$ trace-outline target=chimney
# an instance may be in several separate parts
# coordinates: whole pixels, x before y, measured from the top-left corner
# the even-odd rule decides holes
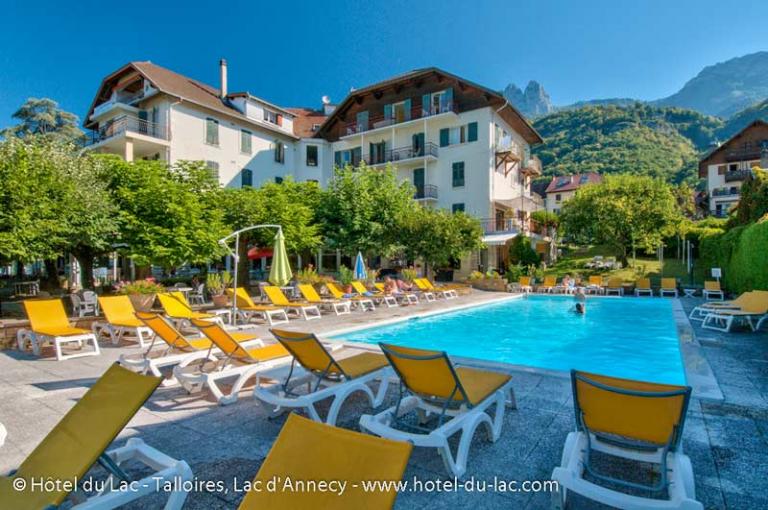
[[[326,116],[330,115],[335,109],[336,105],[331,104],[331,101],[329,96],[325,95],[323,97],[322,95],[323,112]]]
[[[227,63],[225,59],[220,59],[220,95],[222,99],[226,98],[228,93],[227,84]]]

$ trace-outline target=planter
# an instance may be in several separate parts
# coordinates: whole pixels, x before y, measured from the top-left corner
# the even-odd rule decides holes
[[[229,304],[229,297],[226,295],[222,294],[220,295],[216,295],[212,296],[212,301],[214,305],[215,306],[220,308],[227,307]]]
[[[151,311],[152,306],[154,302],[156,295],[154,294],[127,294],[135,310],[145,312]]]
[[[485,278],[483,279],[477,279],[469,280],[470,285],[474,288],[479,290],[501,292],[506,292],[507,288],[507,280],[503,278]]]

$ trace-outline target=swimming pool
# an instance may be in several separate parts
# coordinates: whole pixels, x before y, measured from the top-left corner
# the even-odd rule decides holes
[[[670,298],[588,298],[586,316],[573,313],[574,300],[568,297],[534,295],[524,299],[511,300],[432,316],[412,319],[389,325],[336,335],[332,338],[355,342],[377,343],[381,342],[446,351],[453,356],[461,356],[567,372],[572,368],[619,377],[673,384],[685,384],[684,370]]]

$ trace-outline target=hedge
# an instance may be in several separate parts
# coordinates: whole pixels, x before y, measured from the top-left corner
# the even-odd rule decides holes
[[[722,235],[702,236],[699,262],[709,267],[720,267],[723,271],[723,282],[726,289],[734,294],[752,290],[768,290],[768,221],[764,220],[750,225],[732,228]]]

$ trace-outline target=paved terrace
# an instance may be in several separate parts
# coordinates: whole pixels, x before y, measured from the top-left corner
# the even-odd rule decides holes
[[[703,330],[694,322],[694,334],[718,380],[725,400],[718,402],[692,401],[684,436],[684,448],[692,460],[696,478],[697,497],[708,509],[768,508],[765,471],[768,460],[768,333],[716,334]],[[286,418],[266,419],[267,411],[244,390],[238,403],[224,408],[177,388],[160,388],[120,435],[117,445],[136,435],[174,457],[188,461],[196,477],[209,480],[250,480],[254,476]],[[566,375],[541,374],[509,368],[514,376],[518,410],[509,410],[500,441],[491,445],[478,434],[472,446],[467,478],[486,479],[544,480],[559,463],[564,439],[574,425],[570,386]],[[8,429],[8,440],[0,452],[0,473],[16,467],[104,370],[124,352],[137,352],[134,346],[111,347],[104,344],[102,356],[57,362],[11,351],[0,352],[0,419]],[[401,493],[395,508],[549,508],[549,493],[426,493]],[[292,329],[308,328],[320,333],[394,316],[408,316],[425,309],[438,310],[448,306],[442,303],[335,318],[328,316],[318,322],[293,321]],[[436,450],[415,449],[404,479],[434,480],[446,475]],[[236,509],[240,494],[191,493],[185,509]],[[338,425],[355,430],[361,413],[367,411],[362,398],[352,398],[342,411]],[[476,292],[449,304],[474,304],[497,298],[498,294]],[[150,496],[135,504],[133,508],[158,508],[160,501]],[[592,503],[573,499],[573,508],[596,508]],[[687,312],[698,300],[688,299],[682,301]],[[393,401],[395,390],[392,386],[386,406]],[[98,467],[93,474],[103,476]]]

